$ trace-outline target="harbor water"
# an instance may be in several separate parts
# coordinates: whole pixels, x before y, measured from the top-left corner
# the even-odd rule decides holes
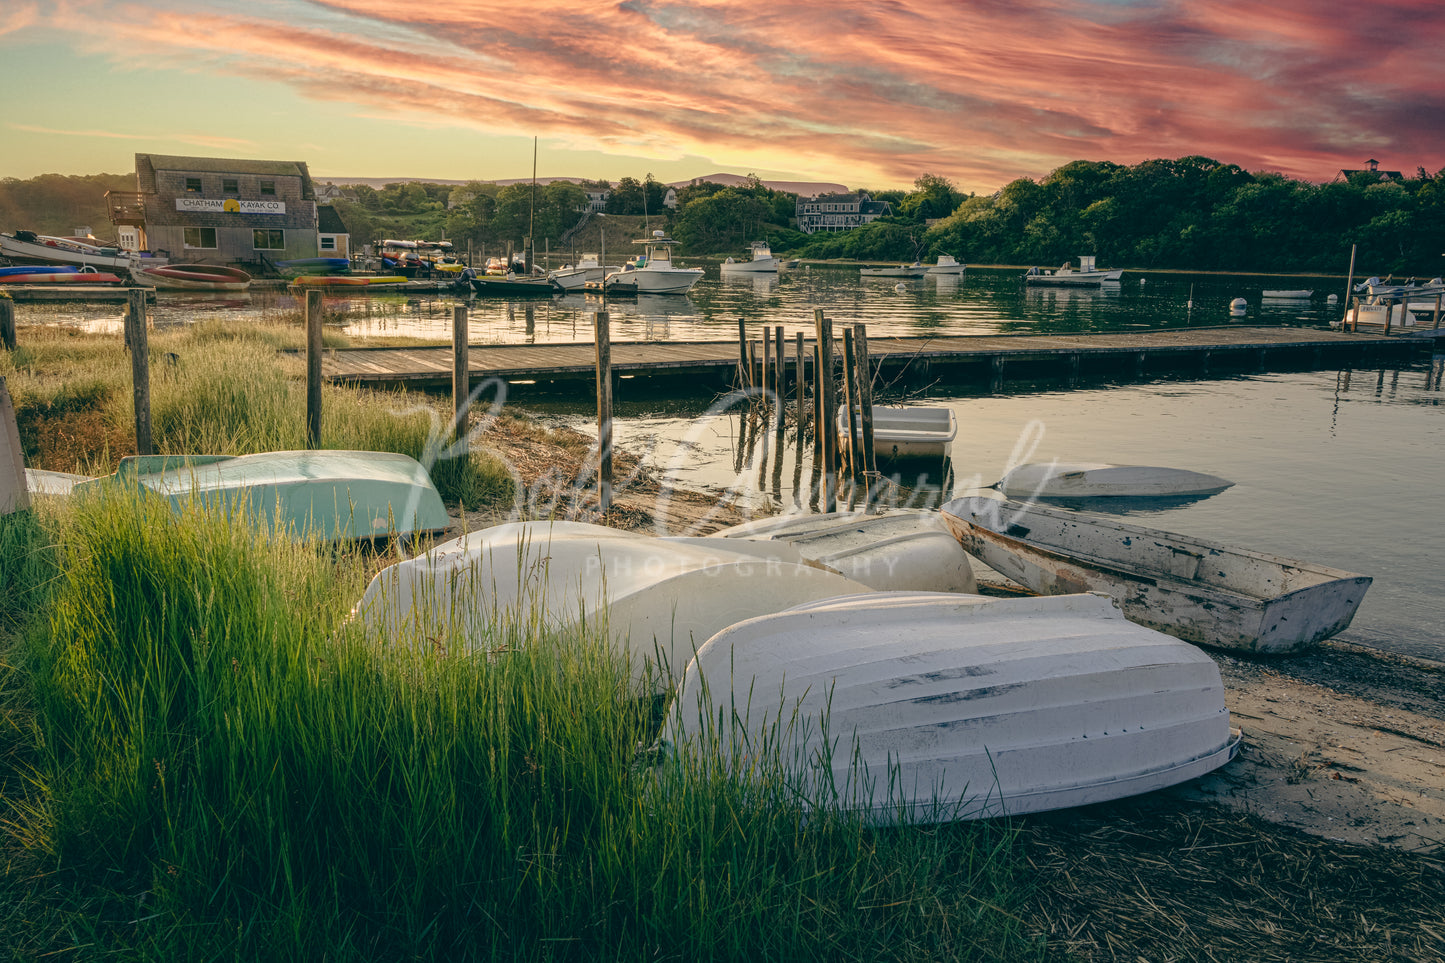
[[[1236,484],[1215,496],[1162,507],[1141,501],[1111,507],[1128,521],[1372,576],[1374,582],[1344,640],[1445,662],[1445,581],[1434,555],[1442,536],[1433,493],[1445,467],[1445,418],[1436,362],[1426,357],[1393,367],[1271,372],[1201,379],[1176,376],[1115,384],[1065,385],[1008,383],[1002,393],[936,386],[924,393],[885,392],[880,403],[945,405],[955,410],[960,430],[946,462],[905,466],[895,496],[899,503],[928,504],[993,483],[1012,465],[1030,460],[1162,465],[1222,475]],[[1024,288],[1017,270],[971,268],[964,277],[860,280],[856,267],[813,266],[763,278],[720,277],[714,266],[690,295],[608,300],[612,341],[731,340],[740,318],[760,337],[764,326],[812,334],[815,309],[823,309],[836,326],[864,322],[870,336],[1102,331],[1246,323],[1323,327],[1344,313],[1345,279],[1126,272],[1123,282],[1100,289]],[[810,443],[800,452],[790,425],[780,450],[771,431],[756,435],[741,408],[713,398],[639,396],[624,381],[617,394],[616,444],[639,453],[674,482],[712,490],[761,511],[798,511],[813,507]],[[589,342],[598,300],[570,294],[547,301],[469,301],[471,343]],[[450,339],[453,298],[377,296],[327,300],[335,322],[360,343],[375,335]],[[297,301],[282,291],[259,291],[242,298],[160,297],[152,312],[157,325],[192,322],[210,317],[295,319]],[[121,328],[118,305],[21,306],[20,322],[46,320],[101,331]],[[596,432],[590,398],[558,397],[513,402],[557,422]],[[1307,300],[1265,299],[1263,289],[1314,289]],[[1235,298],[1246,299],[1244,315],[1229,312]]]

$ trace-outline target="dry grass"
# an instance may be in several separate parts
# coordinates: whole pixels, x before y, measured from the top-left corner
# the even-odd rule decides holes
[[[1439,909],[1445,889],[1445,865],[1439,858],[1335,843],[1249,816],[1182,804],[1166,792],[1130,802],[1061,812],[1025,820],[1020,852],[1037,874],[1038,890],[1029,907],[1029,927],[1046,935],[1053,955],[1084,961],[1308,961],[1314,963],[1380,961],[1439,961],[1445,958],[1445,922]]]

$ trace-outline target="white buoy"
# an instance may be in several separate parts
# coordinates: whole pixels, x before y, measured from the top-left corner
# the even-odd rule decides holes
[[[1334,304],[1338,302],[1338,296],[1335,294],[1330,294],[1327,299],[1327,303]]]
[[[1230,314],[1233,316],[1243,316],[1247,310],[1247,301],[1243,298],[1234,298],[1230,304]]]
[[[898,282],[895,286],[895,291],[900,292],[904,292],[907,290],[907,286],[902,282]]]
[[[1141,278],[1139,282],[1140,286],[1143,286],[1147,284],[1147,278]]]

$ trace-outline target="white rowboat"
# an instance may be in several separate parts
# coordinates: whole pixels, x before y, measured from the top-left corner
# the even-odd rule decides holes
[[[1268,654],[1298,652],[1347,628],[1373,579],[1305,562],[1226,546],[1206,540],[1117,522],[1100,516],[980,497],[966,497],[947,502],[941,510],[945,523],[966,551],[1003,575],[1040,594],[1055,595],[1098,590],[1116,599],[1129,619],[1194,643]]]
[[[681,672],[698,645],[735,622],[817,599],[866,591],[866,586],[807,562],[783,543],[732,548],[720,539],[671,541],[579,522],[522,522],[491,527],[438,545],[426,553],[382,570],[371,582],[357,606],[356,615],[391,638],[409,638],[422,645],[450,639],[484,652],[506,621],[538,616],[540,628],[561,631],[580,626],[605,627],[615,648],[628,656],[635,679],[651,678],[660,690],[670,686],[669,672]]]
[[[885,458],[932,458],[944,456],[957,433],[956,417],[952,409],[940,407],[880,408],[873,408],[873,444],[875,456]],[[847,447],[850,443],[847,409],[838,412],[839,443]],[[862,413],[854,412],[854,424],[861,440],[862,428]]]
[[[978,589],[971,563],[959,543],[946,529],[937,511],[901,510],[874,515],[840,512],[762,518],[717,532],[707,538],[726,538],[730,543],[762,541],[785,542],[806,558],[879,591],[901,590],[973,593]]]
[[[812,803],[861,812],[874,824],[926,823],[1053,810],[1127,797],[1193,779],[1227,762],[1238,749],[1238,735],[1231,732],[1219,669],[1196,647],[1126,621],[1109,600],[1095,594],[1055,598],[986,599],[980,596],[892,592],[824,600],[734,625],[703,644],[688,667],[664,729],[677,753],[712,744],[741,766],[775,758]]]

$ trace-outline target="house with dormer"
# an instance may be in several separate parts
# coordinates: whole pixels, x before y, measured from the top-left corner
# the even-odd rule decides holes
[[[1368,167],[1361,169],[1341,169],[1333,179],[1335,183],[1343,182],[1348,183],[1353,182],[1357,176],[1366,175],[1372,180],[1404,182],[1405,176],[1401,171],[1379,170],[1379,160],[1371,158],[1366,163]]]
[[[865,192],[821,194],[809,197],[799,196],[796,203],[797,230],[809,234],[824,231],[832,232],[848,230],[869,223],[879,217],[891,214],[891,205],[885,201],[874,201]]]

